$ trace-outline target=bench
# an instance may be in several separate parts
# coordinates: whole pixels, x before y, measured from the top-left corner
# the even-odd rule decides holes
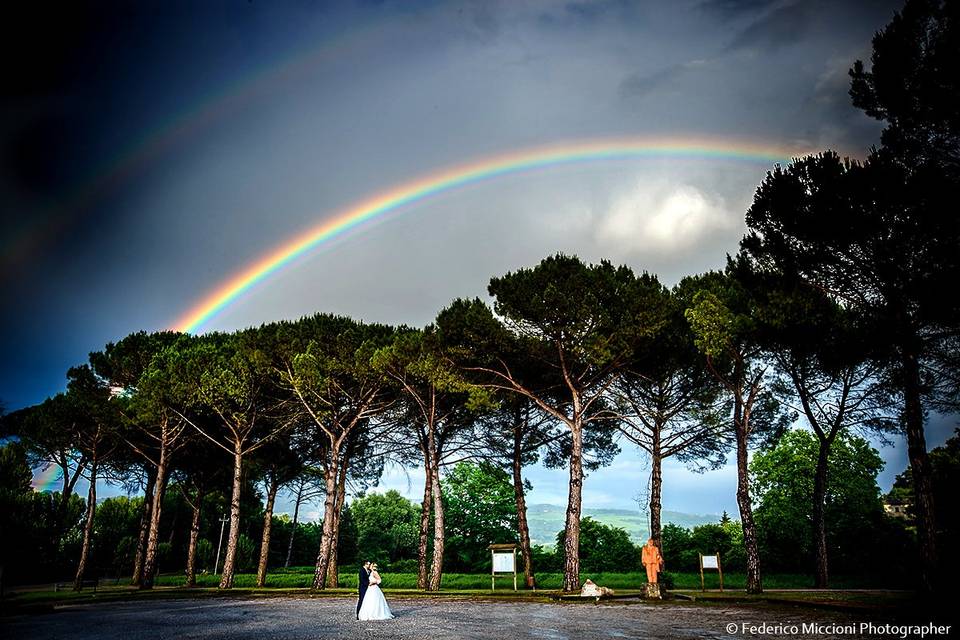
[[[70,581],[68,582],[59,582],[54,584],[54,591],[57,592],[67,590],[72,590],[74,586],[74,581]],[[96,593],[96,591],[99,584],[99,579],[90,579],[81,581],[81,588],[92,587]]]

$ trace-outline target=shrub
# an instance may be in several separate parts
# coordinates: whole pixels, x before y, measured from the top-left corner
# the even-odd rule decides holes
[[[246,572],[253,571],[256,567],[256,545],[250,538],[243,534],[239,536],[237,547],[236,568],[237,572]]]
[[[198,572],[203,571],[213,571],[213,565],[214,555],[213,544],[205,538],[202,538],[197,541],[196,556],[196,567]]]

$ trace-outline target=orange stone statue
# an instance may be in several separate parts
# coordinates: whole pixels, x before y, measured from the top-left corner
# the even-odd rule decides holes
[[[651,537],[642,548],[642,555],[641,560],[646,570],[648,583],[657,584],[657,573],[663,569],[663,559],[658,548]]]

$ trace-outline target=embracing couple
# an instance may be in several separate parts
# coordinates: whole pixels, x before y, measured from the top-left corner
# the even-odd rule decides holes
[[[394,617],[379,586],[381,581],[376,564],[366,561],[360,569],[358,576],[359,596],[357,607],[357,619],[361,621],[394,619]]]

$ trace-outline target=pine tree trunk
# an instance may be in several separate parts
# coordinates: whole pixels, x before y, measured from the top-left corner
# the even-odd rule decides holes
[[[240,523],[240,497],[242,482],[242,454],[238,443],[235,448],[234,459],[234,468],[231,498],[230,521],[230,528],[228,538],[228,543],[219,588],[224,589],[232,588],[233,584]]]
[[[70,475],[70,468],[68,460],[65,454],[62,458],[63,462],[58,464],[62,473],[62,489],[56,517],[55,528],[55,534],[61,543],[67,528],[66,521],[70,498],[72,496],[74,487],[77,480],[82,471],[82,467],[78,467],[74,475]]]
[[[192,518],[188,551],[186,575],[186,587],[196,587],[196,558],[197,546],[199,538],[201,510],[204,494],[202,490],[198,489],[195,500],[195,502],[192,506]]]
[[[260,552],[257,574],[256,586],[261,588],[265,586],[265,582],[267,571],[272,524],[272,520],[275,501],[279,488],[279,483],[275,476],[271,480],[268,490]]]
[[[758,543],[750,499],[749,488],[747,439],[748,433],[747,417],[744,416],[743,406],[740,398],[735,398],[735,411],[734,418],[736,433],[736,453],[738,480],[736,496],[743,530],[747,571],[746,589],[747,593],[755,594],[762,593],[762,586]]]
[[[165,491],[168,462],[168,449],[165,443],[160,450],[160,457],[157,466],[155,484],[153,495],[153,503],[150,510],[150,522],[148,532],[147,543],[144,558],[140,588],[145,590],[153,587],[157,567],[156,562],[158,545],[159,527],[162,509],[162,503]]]
[[[418,589],[427,591],[428,583],[428,573],[427,552],[431,513],[432,491],[432,478],[430,456],[425,453],[425,481],[424,496],[421,505],[421,514],[419,532],[418,555]]]
[[[662,425],[657,421],[653,435],[651,451],[651,477],[649,507],[650,511],[650,537],[662,554],[662,524],[661,520],[662,508],[662,457],[660,443],[660,438]]]
[[[530,589],[535,587],[529,530],[522,475],[522,452],[521,448],[522,442],[518,431],[515,437],[514,453],[512,462],[513,482],[517,515],[518,531],[520,540],[521,556],[524,568],[525,586]]]
[[[904,378],[904,417],[914,493],[914,511],[916,518],[920,557],[920,589],[930,594],[939,590],[940,585],[935,522],[935,510],[931,482],[931,474],[924,433],[924,413],[922,403],[920,370],[917,358],[914,354],[905,349],[902,363]]]
[[[829,580],[828,567],[828,557],[825,522],[825,504],[828,476],[828,465],[830,446],[830,442],[823,438],[819,438],[819,448],[814,480],[813,499],[812,527],[814,539],[815,563],[815,588],[827,589]]]
[[[298,490],[295,502],[295,508],[292,521],[291,532],[289,540],[286,558],[284,566],[286,569],[290,566],[294,543],[295,536],[298,520],[299,510],[301,503],[304,490],[304,484],[301,480]]]
[[[143,510],[141,518],[140,529],[134,563],[133,574],[131,580],[131,586],[140,586],[143,575],[143,565],[145,557],[148,536],[151,519],[151,512],[153,505],[153,498],[157,475],[155,467],[149,466],[147,473],[147,480],[143,505]]]
[[[330,463],[325,470],[325,493],[323,522],[321,542],[316,561],[313,585],[313,589],[325,589],[325,580],[330,557],[334,524],[334,516],[337,493],[336,481],[338,476],[338,465],[339,451],[332,451]]]
[[[568,505],[566,513],[564,553],[564,575],[563,590],[569,592],[579,590],[579,540],[582,503],[582,487],[583,479],[582,456],[582,424],[576,420],[571,426],[572,444],[569,471],[569,486]]]
[[[82,588],[82,584],[84,575],[89,557],[96,505],[96,494],[97,464],[95,460],[91,462],[89,478],[90,482],[88,493],[86,515],[81,553],[74,583],[74,590],[79,592]]]
[[[445,533],[444,510],[439,473],[439,465],[434,450],[432,456],[431,472],[433,520],[434,531],[432,559],[430,572],[429,591],[439,591],[442,580],[443,558],[445,543]]]
[[[333,532],[331,542],[330,558],[327,566],[326,581],[327,588],[339,588],[339,582],[338,551],[339,543],[339,528],[345,499],[346,479],[346,474],[348,462],[346,457],[341,465],[338,481],[337,498],[335,506],[334,515]]]

